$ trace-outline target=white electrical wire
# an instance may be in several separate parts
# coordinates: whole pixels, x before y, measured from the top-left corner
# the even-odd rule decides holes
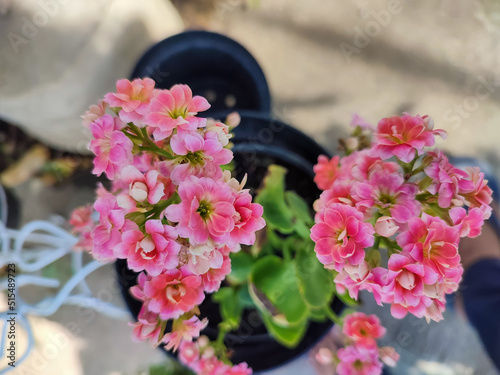
[[[64,304],[85,306],[113,319],[129,320],[130,316],[128,310],[100,300],[92,296],[92,292],[85,281],[85,277],[106,264],[95,261],[84,264],[82,252],[76,252],[71,249],[79,240],[66,231],[52,223],[45,221],[32,221],[19,230],[7,229],[5,225],[7,215],[5,193],[0,186],[0,213],[2,220],[0,224],[0,268],[12,263],[16,265],[16,289],[23,286],[34,285],[53,289],[60,288],[55,295],[50,296],[35,304],[31,305],[24,302],[16,290],[16,319],[26,330],[28,337],[28,343],[26,351],[16,361],[16,366],[26,359],[33,347],[34,343],[32,328],[28,319],[29,315],[42,316],[49,316],[53,314]],[[71,262],[72,276],[64,285],[57,279],[39,275],[43,268],[58,260],[67,254],[71,255]],[[5,347],[7,340],[7,311],[0,313],[0,320],[5,322],[2,331],[2,339],[0,343],[0,352],[2,356],[6,355]],[[0,280],[0,292],[6,291],[8,284],[6,278]],[[0,369],[0,374],[10,371],[13,367],[8,366]]]

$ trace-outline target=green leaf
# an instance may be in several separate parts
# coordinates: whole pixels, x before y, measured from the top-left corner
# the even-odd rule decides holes
[[[270,165],[268,169],[268,175],[264,178],[263,187],[256,197],[255,202],[260,204],[263,206],[264,212],[263,216],[267,223],[275,227],[283,233],[292,233],[294,225],[292,213],[285,201],[284,191],[285,187],[285,177],[287,170],[283,167],[276,165]]]
[[[245,285],[243,285],[238,288],[237,295],[239,302],[243,307],[244,308],[251,308],[255,309],[256,307],[254,302],[252,298],[249,293],[248,286],[246,283]]]
[[[265,325],[270,335],[274,338],[281,344],[289,348],[294,348],[303,338],[307,328],[308,322],[306,319],[302,321],[298,324],[294,326],[287,327],[283,327],[278,325],[265,313],[262,317]]]
[[[233,159],[230,163],[223,165],[220,166],[223,171],[227,170],[231,172],[233,172],[235,170],[235,166],[234,161]]]
[[[249,254],[241,251],[239,252],[230,254],[231,262],[231,273],[227,276],[227,280],[232,284],[238,284],[245,283],[249,277],[250,271],[256,259]]]
[[[298,220],[297,220],[295,224],[294,230],[301,238],[309,240],[310,238],[311,230],[310,232],[310,227],[302,221]]]
[[[212,296],[213,300],[219,303],[220,313],[224,323],[226,323],[232,329],[237,329],[239,326],[243,310],[243,306],[238,297],[237,293],[233,288],[227,287],[223,287],[217,292]]]
[[[308,308],[303,299],[299,297],[299,283],[293,262],[286,262],[282,259],[273,255],[269,255],[257,261],[252,268],[250,279],[253,284],[258,290],[264,294],[269,301],[264,301],[250,290],[252,297],[260,309],[269,311],[273,317],[275,323],[285,326],[296,324],[307,318],[308,312]],[[266,302],[270,302],[273,306],[266,306]],[[274,307],[276,311],[272,311]]]
[[[324,312],[323,308],[319,308],[311,307],[310,312],[310,318],[312,321],[319,322],[323,322],[327,320],[327,318]]]
[[[295,217],[301,221],[306,224],[313,225],[314,223],[313,219],[311,215],[311,210],[309,206],[305,200],[293,191],[285,191],[285,200],[289,207]]]
[[[169,360],[169,361],[165,363],[152,365],[149,367],[148,374],[151,375],[195,375],[193,372],[182,365],[178,362]],[[140,374],[145,374],[145,372],[141,370]],[[136,373],[139,375],[139,372]]]
[[[219,303],[220,302],[228,298],[230,298],[233,292],[232,288],[230,287],[222,287],[216,292],[212,294],[212,300]]]
[[[307,244],[297,251],[294,261],[298,277],[300,288],[300,293],[307,303],[315,307],[320,307],[329,304],[332,299],[334,291],[334,287],[333,278],[329,271],[325,269],[323,265],[319,262],[313,249],[314,244],[310,240]]]
[[[280,251],[283,244],[283,240],[270,226],[266,226],[266,233],[267,237],[265,239],[272,247]]]
[[[296,251],[301,247],[303,243],[303,239],[299,236],[294,234],[287,237],[286,239],[282,240],[281,249],[284,255],[285,254],[295,254]],[[290,259],[291,261],[291,256]]]

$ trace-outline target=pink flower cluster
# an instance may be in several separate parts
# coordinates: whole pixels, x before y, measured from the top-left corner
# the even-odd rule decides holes
[[[377,316],[373,315],[367,315],[360,312],[356,312],[348,315],[344,318],[343,333],[346,339],[346,346],[338,350],[335,357],[331,351],[327,348],[321,348],[315,358],[323,365],[328,365],[335,364],[337,375],[378,375],[382,373],[383,362],[389,366],[395,366],[400,357],[393,347],[379,347],[376,341],[384,336],[386,331]]]
[[[356,299],[360,290],[370,290],[378,303],[390,303],[392,315],[400,319],[408,312],[428,319],[441,320],[445,305],[445,295],[456,291],[463,271],[458,252],[459,237],[475,237],[480,234],[483,223],[491,214],[490,204],[492,192],[479,168],[469,168],[464,171],[453,166],[441,151],[425,149],[435,144],[435,135],[446,136],[443,130],[433,130],[433,121],[428,117],[406,115],[382,119],[374,132],[371,145],[341,158],[335,157],[330,160],[321,155],[315,168],[317,185],[323,192],[315,205],[316,212],[315,223],[311,231],[317,257],[324,266],[339,272],[334,279],[338,292],[348,291],[351,297]],[[389,258],[387,266],[380,265],[380,256],[373,256],[383,248],[387,249]],[[364,126],[363,137],[368,128]]]
[[[93,210],[89,207],[76,209],[70,221],[82,238],[78,246],[88,249],[96,259],[107,261],[125,258],[130,269],[139,273],[138,284],[131,289],[133,296],[143,302],[139,320],[134,326],[134,339],[149,340],[155,345],[162,342],[173,350],[197,337],[207,322],[197,319],[198,305],[205,299],[205,294],[217,291],[225,277],[231,270],[230,253],[239,251],[241,244],[251,245],[256,241],[255,232],[265,226],[262,206],[252,202],[251,194],[222,167],[232,161],[233,157],[229,141],[231,128],[238,124],[239,116],[231,115],[228,124],[197,117],[198,112],[208,109],[210,105],[205,98],[192,95],[191,89],[185,85],[175,85],[169,90],[155,89],[153,80],[147,78],[130,81],[124,79],[117,82],[117,92],[106,94],[103,101],[93,107],[83,116],[85,125],[91,130],[92,136],[89,148],[95,155],[93,172],[97,175],[104,173],[112,183],[109,190],[99,186],[95,203],[96,219],[91,218]],[[164,334],[166,320],[173,320],[172,332]]]
[[[183,341],[179,349],[179,361],[199,375],[252,375],[252,369],[245,363],[241,363],[237,365],[231,366],[218,359],[215,355],[214,348],[210,345],[208,340],[205,336],[201,336],[199,339],[193,342]]]

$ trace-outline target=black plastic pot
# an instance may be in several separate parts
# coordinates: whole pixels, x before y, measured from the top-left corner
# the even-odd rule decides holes
[[[242,112],[242,122],[235,130],[234,146],[233,150],[237,174],[240,179],[246,172],[248,176],[247,187],[255,189],[259,187],[269,165],[278,164],[287,168],[286,189],[294,190],[310,204],[319,196],[320,192],[313,181],[313,166],[317,161],[317,156],[329,153],[306,135],[282,122],[270,119],[254,113]],[[280,366],[294,359],[308,350],[324,336],[332,326],[331,322],[311,323],[302,342],[294,349],[285,348],[268,335],[257,311],[246,311],[239,330],[226,335],[226,344],[233,352],[231,359],[235,363],[246,361],[257,372]],[[135,284],[135,273],[127,269],[125,261],[119,260],[116,264],[123,295],[130,310],[136,319],[142,305],[130,296],[128,289]],[[200,307],[202,316],[209,318],[209,325],[202,333],[214,340],[217,336],[217,324],[221,321],[218,305],[213,303],[208,295]],[[338,300],[334,300],[332,306],[337,313],[342,310],[343,304]]]
[[[203,113],[209,115],[221,110],[251,110],[269,114],[271,106],[270,94],[266,80],[261,68],[252,55],[241,45],[228,37],[215,33],[203,31],[187,31],[168,38],[151,47],[143,56],[136,66],[132,74],[132,78],[150,77],[155,80],[157,87],[167,89],[178,83],[188,84],[195,95],[201,95],[207,98],[211,105],[210,109]]]
[[[19,203],[15,196],[7,189],[0,185],[0,220],[9,228],[18,228],[20,220],[20,208]]]

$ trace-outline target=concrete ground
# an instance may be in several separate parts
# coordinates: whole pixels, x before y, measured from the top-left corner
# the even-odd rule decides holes
[[[179,0],[175,2],[189,27],[219,31],[239,41],[256,57],[266,74],[272,94],[274,115],[300,129],[334,152],[337,138],[347,133],[351,113],[356,112],[374,124],[382,117],[406,112],[427,114],[434,118],[436,127],[448,130],[448,139],[441,146],[454,154],[473,156],[488,160],[499,174],[500,156],[498,145],[500,114],[500,6],[496,0],[478,0],[458,2],[451,0],[358,0],[347,2],[339,0],[260,0],[245,6],[243,0]],[[364,311],[376,311],[383,316],[390,331],[386,341],[401,350],[402,360],[394,374],[495,374],[474,332],[458,312],[448,311],[445,321],[430,325],[410,318],[400,321],[388,319],[387,309],[377,309],[367,297]],[[126,324],[96,315],[89,324],[85,320],[86,316],[77,317],[81,329],[69,346],[50,362],[58,367],[57,371],[33,372],[43,374],[135,374],[140,367],[163,360],[161,353],[129,341],[130,329]],[[90,195],[88,190],[71,187],[48,188],[31,181],[16,190],[23,199],[23,220],[46,218],[49,213],[63,214]],[[76,317],[76,308],[66,307],[50,317],[50,321],[38,320],[37,325],[46,327],[63,326]],[[308,357],[302,357],[288,367],[273,373],[284,374],[314,373]],[[108,282],[112,273],[104,269],[95,276],[96,288]],[[47,334],[39,338],[40,349],[46,343]]]

